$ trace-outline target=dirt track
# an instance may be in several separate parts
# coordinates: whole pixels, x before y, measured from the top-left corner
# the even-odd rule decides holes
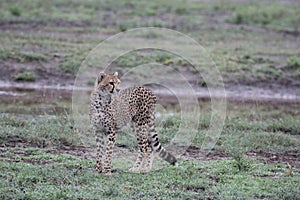
[[[267,152],[258,151],[260,152],[251,151],[246,153],[246,156],[250,158],[261,159],[265,163],[279,163],[288,164],[295,168],[300,169],[300,152],[294,151],[288,151],[283,153]],[[200,147],[190,146],[183,155],[179,155],[180,158],[184,160],[189,160],[193,159],[204,162],[209,161],[215,160],[232,159],[229,155],[222,151],[211,151],[208,153],[200,151]],[[76,147],[72,146],[66,146],[62,147],[49,147],[44,149],[47,153],[56,154],[68,154],[80,157],[87,159],[94,159],[96,155],[95,154],[95,149],[89,147],[79,146]],[[130,159],[134,160],[137,153],[137,150],[133,152],[128,149],[128,148],[116,146],[114,150],[114,157],[118,157],[121,158],[125,156]],[[2,151],[3,147],[36,147],[36,145],[28,143],[25,143],[20,140],[13,140],[4,144],[0,144],[0,151]],[[28,156],[28,153],[20,151],[18,151],[18,155],[24,155]],[[10,157],[11,161],[14,161],[13,157]]]

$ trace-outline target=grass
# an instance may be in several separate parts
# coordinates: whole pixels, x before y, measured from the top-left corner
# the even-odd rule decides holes
[[[115,198],[120,199],[128,198],[135,199],[158,199],[167,197],[174,199],[218,199],[245,198],[294,199],[299,196],[299,171],[295,170],[293,176],[285,176],[286,166],[282,164],[268,165],[254,160],[248,159],[250,166],[248,170],[239,170],[235,165],[234,160],[228,160],[207,162],[185,161],[181,160],[178,168],[169,167],[146,174],[134,174],[123,171],[116,172],[110,177],[104,177],[95,173],[93,160],[66,154],[58,154],[35,148],[26,149],[20,148],[1,148],[0,171],[6,173],[1,173],[1,199],[37,199],[41,198],[54,199],[77,199],[79,198],[90,199],[96,198],[107,199]],[[113,160],[117,164],[121,164],[119,160]]]
[[[11,50],[7,49],[0,49],[0,61],[4,61],[9,59],[19,63],[32,62],[37,61],[41,62],[42,61],[47,61],[49,57],[41,53],[30,51]]]
[[[287,67],[289,68],[296,69],[300,68],[300,60],[295,56],[291,56],[293,57],[289,57],[287,60]]]
[[[64,73],[67,73],[75,75],[78,71],[81,64],[84,59],[84,56],[78,54],[76,55],[65,56],[64,59],[59,65],[60,70]]]
[[[267,164],[259,158],[252,159],[244,155],[248,152],[272,152],[276,153],[299,152],[300,142],[299,104],[280,105],[230,104],[222,133],[213,150],[225,152],[233,159],[204,162],[188,159],[180,158],[180,167],[176,168],[168,167],[145,174],[137,174],[127,173],[131,164],[130,156],[125,155],[126,159],[117,157],[113,160],[113,168],[118,170],[109,178],[94,173],[94,156],[75,155],[62,153],[64,148],[74,148],[85,144],[78,137],[81,132],[74,128],[74,121],[65,114],[70,108],[69,100],[51,100],[43,105],[38,98],[32,101],[31,94],[19,97],[13,104],[5,98],[0,104],[1,112],[14,114],[0,114],[0,199],[94,199],[98,197],[102,199],[231,199],[296,199],[300,197],[299,168],[292,168],[292,173],[287,173],[289,163]],[[216,63],[225,83],[236,83],[254,85],[261,83],[268,85],[275,83],[295,86],[299,86],[299,46],[296,39],[299,33],[299,21],[298,2],[290,3],[238,2],[234,1],[218,2],[197,2],[181,0],[145,1],[68,1],[58,0],[50,1],[32,0],[17,1],[5,0],[0,2],[0,44],[0,68],[9,66],[30,65],[30,71],[16,70],[9,75],[14,80],[34,81],[41,66],[48,67],[44,72],[56,75],[67,74],[75,76],[82,61],[90,50],[103,40],[119,32],[142,26],[150,26],[170,28],[184,33],[192,37],[204,46]],[[155,62],[171,67],[175,71],[186,71],[191,74],[195,73],[189,63],[177,56],[160,50],[149,52],[132,52],[118,58],[112,65],[117,71],[124,72],[139,65]],[[177,132],[180,126],[180,114],[175,112],[173,116],[164,116],[158,119],[159,139],[166,146]],[[211,111],[209,102],[201,102],[201,115],[198,133],[191,144],[196,147],[201,147],[210,124]],[[136,139],[128,128],[118,136],[117,145],[131,151],[137,152]],[[150,32],[131,39],[120,46],[148,39],[158,42],[164,42],[166,36]],[[133,71],[136,77],[162,75],[153,69],[147,71],[143,69]],[[199,83],[205,86],[205,82],[199,79]],[[94,80],[87,79],[88,83],[92,84]],[[48,112],[52,115],[40,115]]]
[[[261,151],[272,151],[276,152],[295,151],[299,151],[300,143],[300,128],[299,113],[296,112],[297,106],[293,109],[288,107],[284,109],[273,106],[268,106],[258,105],[253,108],[251,105],[242,105],[246,113],[244,114],[242,110],[235,111],[230,109],[227,114],[227,117],[220,137],[214,149],[225,151],[228,149],[228,144],[234,144],[242,149]],[[45,146],[80,145],[78,134],[85,134],[77,131],[74,127],[74,121],[65,115],[49,117],[35,118],[21,118],[8,114],[2,115],[0,136],[0,140],[4,143],[14,138],[18,138],[25,142],[33,143],[39,146]],[[179,129],[181,123],[180,113],[175,112],[172,116],[164,115],[157,119],[157,130],[160,136],[160,139],[163,144],[169,143]],[[204,141],[204,137],[210,125],[210,111],[206,111],[201,115],[198,132],[193,141],[193,145],[200,147]],[[130,129],[124,129],[117,142],[117,144],[126,146],[132,148],[136,148],[136,140]],[[255,113],[250,114],[245,110],[253,110]],[[209,107],[209,103],[201,104],[205,105]],[[272,109],[272,113],[265,110]]]
[[[299,152],[300,142],[299,109],[290,105],[286,107],[282,106],[244,104],[241,108],[234,103],[229,105],[226,122],[222,133],[213,150],[226,152],[231,159],[209,161],[205,162],[192,159],[179,158],[180,166],[176,168],[169,166],[161,168],[161,163],[166,164],[158,158],[154,164],[154,170],[148,174],[134,174],[127,172],[133,162],[132,151],[137,152],[136,139],[128,129],[123,130],[117,140],[117,146],[122,146],[128,150],[114,157],[113,164],[114,173],[110,178],[97,174],[94,170],[95,164],[93,154],[85,154],[80,152],[93,152],[94,147],[81,151],[76,150],[77,145],[85,145],[79,139],[79,132],[75,129],[73,120],[65,115],[35,117],[23,115],[2,114],[0,122],[0,169],[1,174],[0,193],[1,199],[35,199],[42,198],[57,199],[61,198],[74,199],[81,198],[92,199],[98,197],[102,199],[123,199],[127,198],[136,199],[161,199],[165,198],[180,199],[228,199],[237,198],[296,199],[299,195],[300,188],[299,184],[300,172],[298,168],[289,168],[289,164],[283,163],[266,164],[261,158],[250,158],[245,156],[245,152],[274,152],[281,153],[293,151]],[[164,145],[170,142],[180,125],[180,114],[174,112],[173,115],[164,115],[157,119],[159,138]],[[202,113],[198,133],[193,141],[193,146],[200,147],[204,140],[204,134],[210,124],[210,111],[209,102],[202,102]],[[9,147],[19,143],[26,147]],[[70,149],[69,153],[63,151],[66,147]]]
[[[119,57],[115,63],[112,63],[118,66],[123,66],[119,69],[122,70],[122,68],[133,68],[137,66],[149,63],[159,63],[165,65],[171,65],[175,63],[173,62],[180,63],[184,62],[182,59],[178,60],[175,56],[167,52],[160,51],[156,52],[151,50],[146,50],[143,52],[132,52],[123,56]]]
[[[31,118],[20,118],[8,115],[2,115],[0,124],[3,129],[0,132],[0,139],[1,143],[19,140],[24,142],[28,142],[36,145],[42,147],[54,145],[56,146],[71,145],[75,145],[79,142],[73,129],[74,126],[71,121],[66,116],[62,116],[58,118],[54,118],[52,117],[39,119]]]
[[[295,30],[299,28],[296,22],[299,18],[299,14],[296,9],[296,8],[291,5],[284,5],[280,3],[274,3],[270,5],[261,3],[251,3],[246,6],[237,6],[234,10],[233,14],[227,21],[237,24],[252,24],[260,26],[265,26],[279,29],[291,27]],[[293,18],[289,17],[293,14]]]
[[[23,81],[34,82],[36,80],[36,76],[34,72],[30,71],[22,71],[24,72],[20,72],[14,75],[14,79],[17,81]]]
[[[3,46],[0,52],[0,62],[7,62],[29,63],[37,61],[46,63],[51,67],[48,71],[56,71],[65,74],[76,75],[82,61],[90,50],[102,40],[116,33],[138,27],[151,26],[169,28],[188,34],[201,43],[210,52],[223,76],[226,83],[231,83],[237,81],[252,84],[259,82],[267,83],[275,80],[269,77],[274,77],[282,82],[287,82],[291,80],[291,85],[298,85],[299,71],[297,67],[287,67],[294,63],[287,63],[285,59],[267,58],[256,54],[267,52],[276,55],[297,56],[297,47],[291,49],[293,41],[286,42],[285,38],[280,33],[269,36],[263,32],[250,31],[240,25],[246,24],[252,27],[266,27],[282,31],[297,32],[299,13],[296,5],[278,2],[267,5],[261,2],[254,2],[250,3],[230,1],[226,3],[218,2],[187,2],[183,0],[169,1],[155,1],[151,2],[139,1],[130,2],[126,0],[118,2],[95,1],[83,2],[78,0],[67,2],[60,0],[49,2],[25,0],[21,2],[13,1],[2,1],[0,8],[0,24],[11,27],[7,29],[1,29],[0,36],[0,41]],[[156,60],[153,56],[130,55],[134,58],[120,58],[116,63],[121,70],[125,68]],[[183,66],[190,68],[185,62],[167,62],[173,60],[171,59],[159,62],[179,69]],[[158,35],[151,32],[141,37],[145,39],[153,39],[159,42],[163,39]],[[165,57],[166,52],[155,52]],[[263,70],[259,70],[263,61],[264,63]],[[228,23],[236,24],[227,28]],[[249,55],[248,59],[242,56]],[[23,29],[25,33],[17,30]],[[274,39],[278,42],[273,44]]]
[[[22,12],[20,7],[16,6],[13,6],[9,8],[10,13],[14,16],[17,16],[18,17],[19,15],[20,17]]]

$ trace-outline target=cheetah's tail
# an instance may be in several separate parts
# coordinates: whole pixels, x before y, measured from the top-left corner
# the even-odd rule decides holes
[[[158,136],[156,133],[151,131],[150,139],[150,143],[152,148],[155,152],[159,154],[160,157],[171,164],[171,165],[178,166],[178,163],[176,158],[163,147],[159,141]]]

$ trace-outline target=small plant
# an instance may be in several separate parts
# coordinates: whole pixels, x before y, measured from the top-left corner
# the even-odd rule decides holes
[[[157,55],[156,60],[158,62],[165,64],[171,59],[171,56],[170,55],[166,53],[162,53],[162,54]]]
[[[188,10],[185,8],[176,8],[175,11],[176,14],[181,15],[188,14]]]
[[[250,168],[250,163],[245,159],[244,154],[238,153],[237,154],[233,154],[232,156],[234,160],[234,167],[235,167],[240,171],[248,171]]]
[[[128,29],[126,25],[124,24],[119,24],[118,27],[121,32],[124,32]]]
[[[231,18],[231,22],[239,25],[240,24],[246,23],[245,22],[245,17],[240,13],[236,13],[232,19]]]
[[[14,16],[18,16],[16,17],[21,16],[21,11],[20,7],[19,7],[15,5],[15,6],[10,7],[9,9],[10,13]]]
[[[233,143],[232,145],[228,146],[226,150],[226,153],[230,155],[234,160],[233,163],[233,167],[237,168],[239,172],[240,171],[248,171],[250,168],[251,167],[249,161],[245,158],[244,153],[245,155],[245,150],[235,146],[234,145]]]
[[[298,68],[300,67],[300,60],[295,56],[291,56],[293,57],[289,57],[287,60],[287,67],[291,68],[295,68],[293,69]]]
[[[243,56],[243,60],[244,59],[248,60],[251,59],[251,55],[247,54]]]
[[[8,53],[10,52],[4,49],[0,49],[0,62],[2,62],[6,60],[8,58],[9,58],[10,53]]]
[[[83,61],[84,57],[79,55],[70,56],[66,56],[62,62],[60,63],[59,68],[60,68],[62,72],[71,74],[75,75],[78,71],[82,61]]]
[[[20,72],[14,75],[14,79],[17,81],[25,81],[32,82],[36,80],[36,76],[34,72],[30,71],[23,71],[25,72]]]
[[[156,12],[156,10],[154,9],[149,8],[145,10],[145,13],[149,16],[155,16]]]

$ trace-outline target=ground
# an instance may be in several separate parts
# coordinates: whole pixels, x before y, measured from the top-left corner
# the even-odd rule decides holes
[[[299,199],[300,183],[300,149],[300,35],[298,1],[228,1],[224,2],[208,1],[118,1],[67,1],[57,0],[49,2],[36,0],[12,1],[5,1],[0,2],[0,118],[0,169],[1,173],[0,194],[1,199],[17,199],[21,198],[38,199],[46,196],[50,199],[92,199],[96,197],[120,199],[128,198],[139,199],[162,199],[166,198],[191,199],[231,199],[235,198],[264,199]],[[207,89],[208,83],[205,79],[209,70],[197,70],[184,58],[164,51],[152,50],[135,51],[121,56],[110,65],[111,70],[120,72],[123,87],[151,76],[163,81],[167,76],[176,85],[177,74],[181,74],[198,94],[200,116],[197,132],[190,146],[182,147],[187,150],[177,156],[181,164],[179,168],[169,167],[157,158],[154,171],[147,175],[128,173],[128,169],[134,160],[137,149],[135,139],[128,127],[119,135],[116,146],[113,166],[114,172],[111,179],[95,173],[94,169],[95,161],[94,142],[88,131],[77,130],[72,114],[72,99],[77,90],[73,87],[80,76],[82,63],[91,51],[97,44],[118,33],[139,27],[160,27],[172,29],[188,35],[202,45],[214,62],[222,78],[227,95],[226,103],[226,116],[223,128],[214,148],[204,152],[201,146],[205,140],[205,133],[209,129],[213,109],[211,99],[218,99],[218,95],[212,97]],[[149,85],[159,97],[157,122],[160,139],[173,153],[180,148],[170,142],[181,126],[181,113],[182,109],[177,96],[155,85]],[[119,43],[120,49],[140,41],[153,40],[161,44],[166,38],[153,31],[129,39],[124,43]],[[81,95],[88,97],[97,71],[102,67],[86,72]],[[154,62],[164,65],[166,70],[162,71],[147,67],[137,68],[137,66]],[[181,44],[192,55],[187,45]],[[81,139],[84,135],[89,141]]]

